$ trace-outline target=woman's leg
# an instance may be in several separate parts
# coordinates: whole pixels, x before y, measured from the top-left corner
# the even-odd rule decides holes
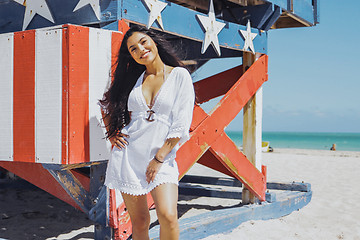
[[[160,225],[160,240],[179,240],[179,230],[177,210],[178,192],[178,187],[176,184],[166,183],[160,185],[153,190],[152,190],[151,194],[155,203],[156,211]]]
[[[132,225],[132,239],[135,240],[148,240],[149,238],[150,215],[147,203],[147,197],[146,195],[136,196],[122,193],[122,196],[124,200],[127,209],[129,213]]]

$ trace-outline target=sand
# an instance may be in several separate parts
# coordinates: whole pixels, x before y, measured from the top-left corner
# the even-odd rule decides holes
[[[313,197],[310,203],[300,210],[278,219],[263,221],[249,221],[240,225],[231,232],[214,235],[204,238],[208,240],[223,239],[229,240],[248,239],[353,239],[360,239],[360,199],[359,194],[360,186],[360,152],[354,152],[287,149],[275,149],[274,153],[263,153],[263,164],[267,165],[268,171],[268,182],[281,182],[304,181],[312,184]],[[94,228],[91,221],[84,214],[49,194],[23,181],[11,181],[0,178],[0,239],[92,239]],[[179,214],[181,219],[190,217],[208,211],[219,209],[225,206],[234,206],[238,204],[238,200],[227,200],[214,198],[179,196]],[[223,176],[221,174],[196,164],[189,173],[213,176]]]

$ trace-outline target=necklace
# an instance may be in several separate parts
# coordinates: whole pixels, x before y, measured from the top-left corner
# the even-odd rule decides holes
[[[158,96],[165,82],[166,78],[165,73],[166,73],[165,69],[165,65],[164,63],[163,76],[163,82],[160,88],[151,102],[150,105],[148,105],[149,110],[147,111],[148,115],[147,118],[144,118],[149,122],[153,122],[154,120],[154,118],[152,117],[155,112],[152,108],[153,107]]]

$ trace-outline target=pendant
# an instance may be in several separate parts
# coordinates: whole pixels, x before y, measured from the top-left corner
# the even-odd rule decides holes
[[[151,118],[152,116],[155,112],[152,110],[148,110],[147,113],[149,113],[148,117],[146,119],[147,121],[151,122],[155,121],[153,120],[155,119]]]

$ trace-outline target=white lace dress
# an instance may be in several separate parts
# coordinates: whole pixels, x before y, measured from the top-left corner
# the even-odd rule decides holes
[[[128,101],[128,108],[131,113],[131,120],[129,124],[122,129],[122,133],[129,135],[128,144],[125,149],[113,148],[110,156],[106,173],[105,185],[112,189],[118,190],[121,192],[133,195],[140,195],[147,194],[157,186],[163,183],[171,183],[178,184],[178,168],[175,159],[177,151],[180,145],[189,139],[189,130],[192,118],[195,96],[191,77],[189,73],[186,69],[179,67],[175,67],[171,72],[161,87],[151,109],[147,105],[142,92],[142,85],[144,73],[140,76],[130,94]],[[179,142],[166,157],[162,165],[153,182],[147,183],[145,174],[148,164],[163,145],[166,139],[180,137]],[[149,109],[153,111],[149,118]],[[153,120],[148,122],[147,118]]]

